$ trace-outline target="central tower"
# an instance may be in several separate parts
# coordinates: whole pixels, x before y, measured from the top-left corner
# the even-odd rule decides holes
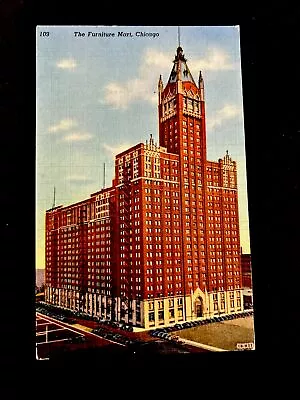
[[[205,117],[204,88],[204,83],[201,70],[199,74],[198,88],[189,69],[181,47],[178,47],[173,63],[174,63],[167,85],[164,87],[161,75],[158,84],[159,102],[158,106],[159,116],[159,137],[160,145],[167,148],[167,151],[173,153],[180,155],[190,155],[186,146],[188,140],[195,143],[200,154],[192,154],[194,159],[196,156],[201,161],[206,160],[206,140]],[[200,136],[195,137],[196,127],[200,131]]]
[[[207,161],[206,148],[205,108],[204,95],[204,83],[201,70],[197,86],[189,69],[182,48],[178,46],[173,65],[167,84],[164,88],[161,75],[158,84],[159,102],[158,106],[159,122],[159,137],[160,145],[166,147],[168,152],[177,154],[179,158],[180,185],[181,221],[182,274],[183,272],[185,298],[191,296],[205,303],[206,294],[210,287],[209,261],[207,255],[206,228],[207,224],[206,201],[206,165]]]

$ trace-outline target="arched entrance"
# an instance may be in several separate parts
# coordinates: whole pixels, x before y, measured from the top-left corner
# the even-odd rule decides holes
[[[196,316],[197,317],[202,317],[203,315],[203,300],[200,296],[198,297],[197,297],[194,303],[194,308]]]

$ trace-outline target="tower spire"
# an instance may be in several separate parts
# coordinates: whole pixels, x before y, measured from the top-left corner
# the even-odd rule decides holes
[[[178,26],[178,47],[180,47],[180,26]]]
[[[176,51],[175,58],[173,61],[174,65],[171,72],[168,82],[169,83],[174,83],[179,81],[186,82],[191,82],[195,84],[194,80],[187,65],[187,60],[183,54],[183,50],[181,46],[179,46]],[[179,45],[180,43],[180,31],[178,35]]]

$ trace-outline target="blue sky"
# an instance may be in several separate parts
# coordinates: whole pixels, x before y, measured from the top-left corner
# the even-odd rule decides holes
[[[51,208],[53,201],[53,187],[56,186],[56,205],[67,205],[86,198],[103,186],[103,162],[106,166],[106,186],[110,186],[114,171],[114,155],[130,146],[146,140],[151,134],[158,142],[157,85],[160,73],[165,84],[173,65],[173,61],[178,43],[178,27],[174,27],[66,26],[39,26],[37,30],[37,90],[36,171],[36,268],[44,268],[44,228],[45,210]],[[245,154],[239,36],[239,27],[194,27],[182,26],[180,30],[180,41],[192,75],[197,83],[200,68],[204,77],[207,121],[207,148],[209,160],[216,161],[225,155],[226,149],[238,165],[238,173],[241,243],[245,253],[250,251],[249,241]],[[87,32],[102,33],[115,33],[115,37],[90,37]],[[136,32],[158,33],[158,36],[136,36]],[[118,32],[132,32],[132,37],[118,37]],[[74,32],[86,33],[84,37],[75,37]],[[49,32],[49,36],[41,36],[41,32]]]

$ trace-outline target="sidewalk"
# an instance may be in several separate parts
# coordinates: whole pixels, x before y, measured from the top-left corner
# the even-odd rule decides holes
[[[180,338],[180,342],[185,343],[192,346],[201,348],[207,350],[216,352],[220,352],[229,351],[224,349],[223,349],[200,343],[189,340],[188,339]]]

